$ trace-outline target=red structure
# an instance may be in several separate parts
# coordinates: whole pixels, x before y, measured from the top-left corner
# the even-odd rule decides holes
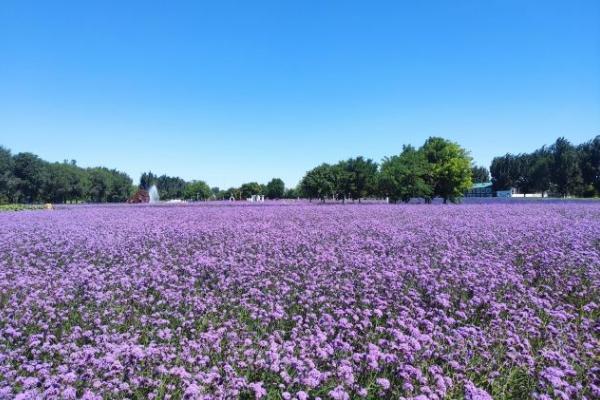
[[[134,195],[127,200],[127,203],[149,203],[150,198],[149,197],[148,191],[147,191],[143,189],[139,189]]]

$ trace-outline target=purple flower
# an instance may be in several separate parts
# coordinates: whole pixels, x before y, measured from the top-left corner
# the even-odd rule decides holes
[[[484,390],[475,386],[471,381],[467,381],[465,385],[465,400],[493,400],[491,396]]]
[[[348,393],[344,391],[344,389],[340,386],[338,386],[328,393],[331,397],[332,399],[337,400],[348,400],[350,397]]]
[[[388,379],[384,378],[377,378],[376,381],[379,386],[384,390],[388,390],[390,386],[390,383]]]
[[[262,398],[263,397],[267,394],[267,391],[262,387],[263,383],[261,382],[256,382],[258,383],[253,383],[249,384],[249,386],[254,392],[255,393],[255,397],[257,400]]]

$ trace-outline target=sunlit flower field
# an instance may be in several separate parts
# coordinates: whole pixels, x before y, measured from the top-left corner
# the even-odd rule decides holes
[[[245,204],[74,206],[51,210],[0,213],[0,399],[93,399],[361,399],[600,399],[600,202],[533,202],[453,205],[300,204]]]

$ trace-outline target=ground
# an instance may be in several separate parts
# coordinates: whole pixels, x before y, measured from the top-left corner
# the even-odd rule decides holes
[[[592,398],[600,396],[598,321],[600,314],[600,202],[512,202],[452,205],[321,204],[297,203],[233,204],[228,202],[191,205],[64,206],[52,211],[29,211],[0,213],[0,398],[219,398],[320,399],[379,398],[459,399]]]

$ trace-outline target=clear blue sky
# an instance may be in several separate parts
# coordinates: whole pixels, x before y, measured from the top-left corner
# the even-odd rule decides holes
[[[136,182],[142,170],[205,180],[210,184],[225,187],[252,180],[264,182],[274,176],[283,178],[287,185],[295,185],[305,171],[321,162],[363,155],[379,161],[383,156],[398,153],[404,143],[419,145],[430,135],[447,137],[468,148],[476,162],[487,166],[495,154],[530,151],[563,135],[577,144],[600,133],[600,0],[526,1],[324,1],[189,1],[96,1],[2,1],[0,5],[0,143],[15,152],[31,151],[51,161],[75,158],[81,166],[103,165],[127,171]]]

